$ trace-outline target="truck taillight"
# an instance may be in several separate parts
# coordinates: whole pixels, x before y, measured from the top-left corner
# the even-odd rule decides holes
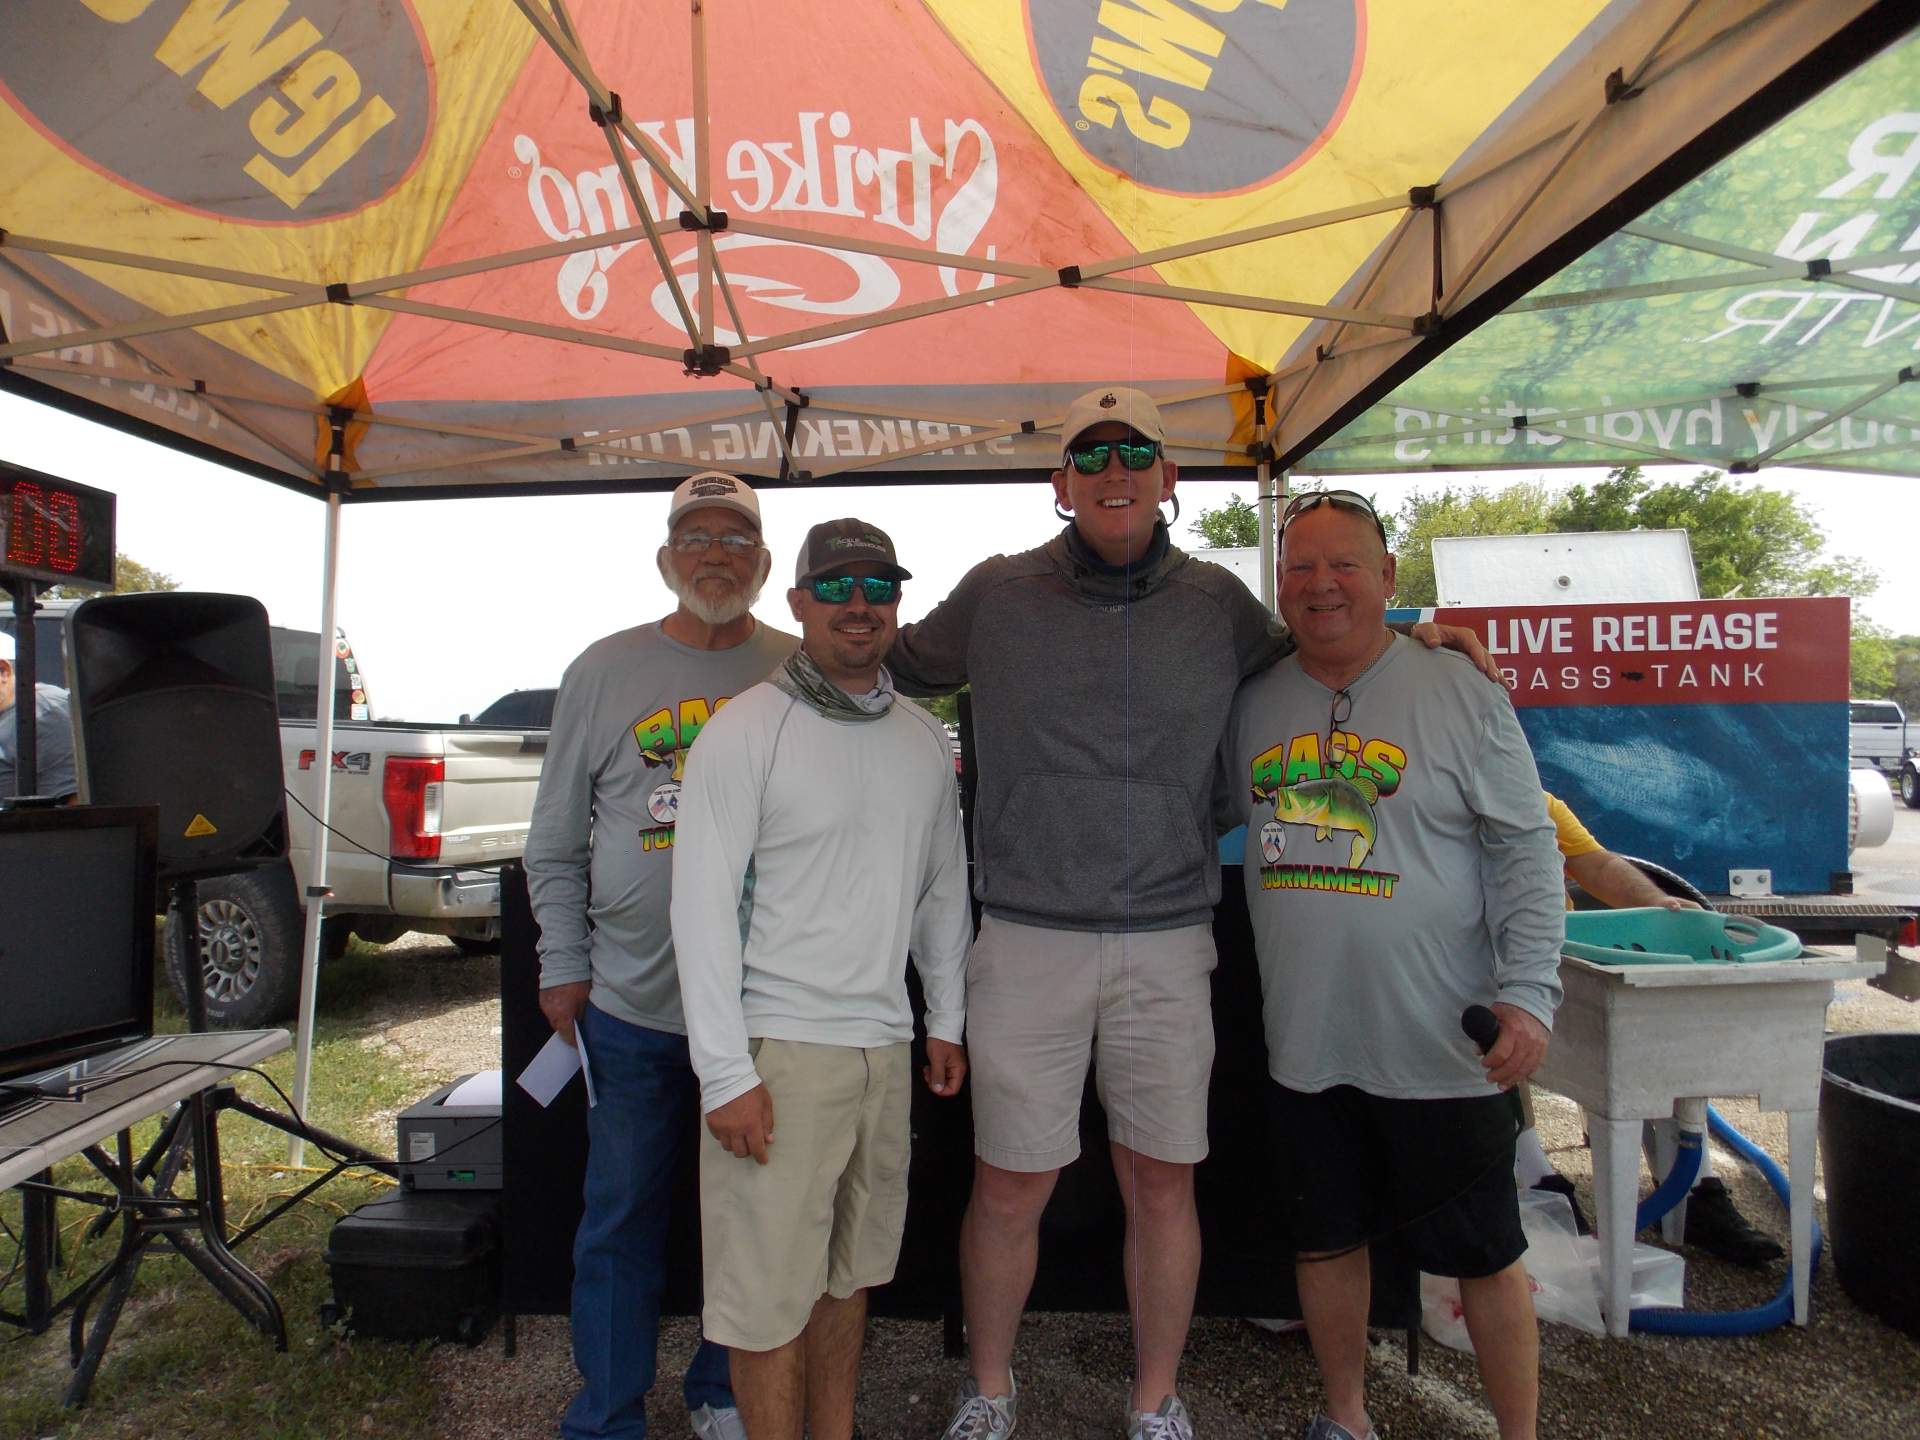
[[[390,850],[393,858],[407,860],[438,860],[441,847],[441,802],[444,779],[444,759],[435,757],[388,757],[383,775],[383,798],[390,822]]]

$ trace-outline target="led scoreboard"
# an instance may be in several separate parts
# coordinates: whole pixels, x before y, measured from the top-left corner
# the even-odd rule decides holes
[[[115,581],[115,495],[0,461],[0,577],[112,591]]]

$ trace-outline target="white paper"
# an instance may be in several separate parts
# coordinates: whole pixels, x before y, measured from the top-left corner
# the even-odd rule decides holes
[[[583,1030],[576,1020],[575,1037],[579,1059],[586,1091],[587,1102],[590,1109],[597,1104],[591,1072],[591,1062],[584,1040]]]
[[[502,1102],[502,1073],[498,1068],[475,1073],[462,1080],[441,1102],[442,1106],[498,1108]]]
[[[549,1106],[578,1070],[582,1068],[583,1054],[556,1032],[549,1039],[534,1059],[519,1076],[516,1083],[543,1107]]]

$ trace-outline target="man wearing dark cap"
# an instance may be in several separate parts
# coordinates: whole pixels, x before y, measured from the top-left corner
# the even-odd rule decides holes
[[[814,526],[802,549],[789,599],[803,645],[769,680],[744,692],[708,724],[689,758],[674,856],[673,937],[692,1055],[708,1129],[700,1153],[706,1335],[732,1348],[733,1389],[752,1440],[849,1440],[868,1289],[892,1279],[906,1213],[912,1021],[904,979],[910,951],[926,994],[927,1085],[938,1096],[956,1095],[964,1077],[965,961],[971,933],[965,857],[948,740],[939,723],[917,706],[898,702],[881,661],[894,637],[901,584],[908,577],[883,531],[848,518]]]
[[[588,1113],[589,1150],[584,1213],[575,1237],[572,1318],[574,1356],[584,1383],[561,1420],[564,1437],[644,1440],[645,1398],[652,1386],[672,1184],[694,1086],[667,914],[677,811],[687,750],[715,710],[774,670],[794,650],[795,637],[759,625],[749,612],[770,570],[755,493],[731,474],[707,472],[689,477],[674,493],[656,564],[679,604],[665,619],[604,637],[569,665],[559,690],[524,859],[533,909],[541,928],[541,1008],[555,1030],[570,1041],[583,1037],[598,1102]],[[745,1440],[723,1348],[703,1340],[684,1379],[683,1393],[697,1440]]]

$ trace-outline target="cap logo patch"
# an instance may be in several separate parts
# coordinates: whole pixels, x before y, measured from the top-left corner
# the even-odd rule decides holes
[[[689,496],[696,498],[721,497],[733,495],[738,487],[732,480],[717,477],[696,481],[689,489]]]
[[[1118,403],[1116,394],[1109,392],[1098,401],[1100,408],[1105,409],[1111,409],[1116,407]]]

